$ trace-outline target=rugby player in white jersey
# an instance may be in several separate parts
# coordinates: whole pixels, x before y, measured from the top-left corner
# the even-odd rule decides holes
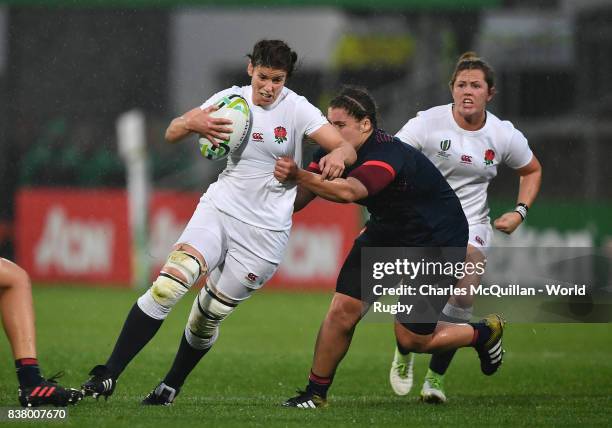
[[[131,360],[155,334],[170,311],[184,294],[201,278],[208,276],[205,285],[196,297],[173,364],[166,376],[141,403],[149,405],[167,405],[173,402],[188,375],[218,338],[220,324],[230,313],[273,275],[282,259],[288,241],[296,189],[295,184],[281,184],[273,175],[276,158],[287,156],[301,163],[302,143],[305,134],[331,153],[319,163],[325,178],[332,179],[341,176],[345,168],[356,160],[356,152],[327,121],[323,114],[304,98],[284,86],[293,69],[298,56],[284,42],[277,40],[262,40],[255,44],[247,68],[251,81],[251,86],[229,88],[214,95],[201,105],[174,119],[166,130],[166,140],[176,142],[191,134],[202,135],[214,143],[226,139],[232,127],[228,120],[211,117],[215,102],[223,96],[238,94],[246,99],[252,111],[251,134],[244,148],[235,156],[229,158],[225,169],[203,195],[192,217],[173,249],[155,282],[138,300],[129,314],[113,351],[106,364],[94,367],[82,388],[85,395],[109,397],[113,392],[119,376]]]
[[[460,200],[469,225],[469,235],[467,261],[480,262],[485,260],[486,250],[490,245],[492,234],[487,197],[487,186],[497,174],[497,165],[504,164],[515,170],[520,178],[516,209],[502,215],[493,222],[495,228],[507,234],[513,233],[525,218],[539,191],[541,180],[541,165],[530,149],[525,136],[508,121],[503,121],[486,110],[487,103],[491,101],[495,94],[494,72],[490,66],[473,52],[467,52],[459,58],[449,83],[454,103],[435,107],[421,112],[402,127],[395,136],[418,149],[430,159],[442,173]],[[433,355],[421,392],[421,397],[425,402],[438,403],[446,401],[443,383],[445,373],[454,355],[455,350]],[[404,395],[411,391],[413,376],[413,356],[397,346],[390,373],[390,381],[395,394]],[[472,297],[468,295],[451,297],[443,311],[441,321],[460,323],[467,323],[473,314]],[[475,273],[464,277],[456,287],[479,283],[481,277]]]

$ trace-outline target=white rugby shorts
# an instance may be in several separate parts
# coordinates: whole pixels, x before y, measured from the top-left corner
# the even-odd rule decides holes
[[[217,269],[215,282],[226,283],[228,287],[233,289],[237,284],[231,285],[236,280],[249,289],[259,289],[272,277],[282,260],[289,236],[289,231],[275,231],[259,228],[243,222],[220,211],[205,196],[202,197],[191,218],[177,242],[190,245],[200,252],[204,258],[210,274]],[[230,269],[232,281],[220,277]],[[227,295],[235,295],[236,290],[227,289]]]
[[[473,224],[469,225],[469,235],[468,244],[476,248],[485,256],[487,256],[488,249],[491,245],[493,234],[492,227],[490,223],[481,223],[479,224]]]

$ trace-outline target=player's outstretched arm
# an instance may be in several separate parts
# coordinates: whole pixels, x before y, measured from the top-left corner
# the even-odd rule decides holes
[[[218,110],[218,106],[210,106],[204,109],[197,107],[172,120],[166,131],[165,136],[166,141],[173,143],[177,142],[193,132],[201,135],[209,140],[216,147],[219,143],[216,139],[223,140],[228,139],[232,129],[226,125],[232,125],[232,120],[221,118],[215,118],[210,115],[213,111]]]
[[[332,181],[324,180],[319,175],[300,169],[297,175],[297,181],[298,185],[303,186],[318,196],[334,202],[345,203],[351,203],[368,197],[368,191],[364,185],[358,180],[352,177],[344,178],[338,178]]]
[[[346,179],[338,178],[332,181],[325,180],[322,175],[309,172],[302,169],[298,168],[294,160],[286,157],[281,157],[276,162],[274,174],[277,179],[281,182],[292,181],[296,181],[298,185],[318,196],[331,201],[343,203],[350,203],[364,198],[368,196],[368,190],[360,181],[352,177]]]
[[[527,209],[531,207],[536,198],[540,188],[542,175],[542,168],[540,163],[534,155],[529,163],[523,167],[516,170],[520,178],[519,190],[517,200],[517,209],[504,214],[494,221],[495,228],[507,234],[513,233],[523,221],[527,213]],[[521,208],[518,206],[524,206]]]

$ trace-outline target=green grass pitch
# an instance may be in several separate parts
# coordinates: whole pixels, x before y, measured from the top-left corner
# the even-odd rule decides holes
[[[439,407],[420,403],[417,397],[428,360],[423,356],[418,357],[415,367],[417,385],[406,398],[394,396],[388,383],[388,371],[394,345],[391,325],[364,323],[358,327],[350,350],[337,373],[330,395],[330,408],[315,411],[281,408],[280,403],[305,385],[317,330],[332,293],[288,293],[264,291],[254,296],[225,321],[218,343],[191,375],[174,405],[166,408],[143,408],[138,403],[162,378],[172,361],[194,294],[190,294],[176,307],[155,338],[131,364],[120,379],[116,392],[108,401],[87,399],[70,409],[67,422],[54,422],[55,426],[96,427],[215,426],[386,426],[612,426],[612,324],[510,324],[505,335],[505,361],[499,373],[489,378],[480,374],[477,357],[471,348],[459,351],[445,381],[450,402]],[[58,370],[66,371],[62,384],[79,386],[93,365],[104,362],[109,354],[127,313],[138,294],[134,291],[74,288],[36,288],[34,294],[36,304],[39,360],[47,376]],[[0,337],[0,407],[16,406],[16,380],[7,338]],[[41,426],[41,422],[22,423],[18,426]]]

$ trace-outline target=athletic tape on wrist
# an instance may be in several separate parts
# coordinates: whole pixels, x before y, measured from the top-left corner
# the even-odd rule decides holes
[[[528,207],[527,205],[523,203],[519,203],[515,208],[515,212],[519,213],[523,221],[524,221],[527,216],[528,211]]]

